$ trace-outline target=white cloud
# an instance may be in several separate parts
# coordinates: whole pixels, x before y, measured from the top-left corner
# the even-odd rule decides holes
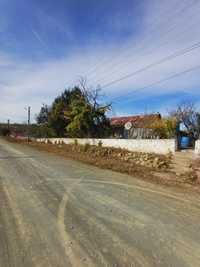
[[[1,93],[0,120],[10,119],[21,121],[26,119],[26,115],[24,110],[24,106],[31,105],[33,114],[37,113],[42,103],[49,103],[66,87],[72,84],[82,75],[87,75],[89,83],[95,85],[98,83],[105,84],[144,67],[188,46],[199,41],[200,31],[199,25],[200,21],[199,10],[200,12],[200,3],[197,1],[176,1],[178,0],[162,1],[156,0],[150,1],[146,0],[144,6],[144,15],[141,22],[141,28],[138,30],[137,37],[132,37],[122,45],[115,43],[102,44],[102,42],[96,43],[96,41],[86,49],[72,50],[71,56],[65,56],[61,59],[53,60],[48,60],[41,62],[29,62],[13,58],[9,55],[4,53],[0,53],[0,67],[1,75],[0,79]],[[126,94],[162,79],[175,73],[183,71],[191,67],[198,65],[200,61],[200,47],[199,49],[158,66],[150,69],[105,89],[105,93],[111,97],[122,96],[121,101],[126,98]],[[164,94],[175,91],[183,91],[194,94],[197,93],[196,89],[200,82],[199,73],[198,71],[180,77],[149,89],[145,91],[145,95]],[[142,97],[141,93],[137,93],[138,99]],[[116,22],[114,26],[116,29]]]

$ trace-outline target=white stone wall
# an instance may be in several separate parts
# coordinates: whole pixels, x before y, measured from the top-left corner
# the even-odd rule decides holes
[[[38,142],[50,142],[53,144],[65,143],[66,144],[74,144],[76,139],[78,143],[82,145],[86,144],[95,145],[97,146],[100,141],[102,142],[102,146],[106,147],[110,147],[126,149],[130,151],[139,152],[155,153],[160,154],[175,153],[176,146],[175,141],[175,139],[87,139],[59,138],[51,138],[49,139],[37,139]]]
[[[197,140],[195,143],[195,153],[196,155],[200,155],[200,140]]]

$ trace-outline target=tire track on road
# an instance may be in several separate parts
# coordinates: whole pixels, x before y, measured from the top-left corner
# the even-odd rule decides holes
[[[95,266],[92,261],[88,258],[86,259],[84,255],[84,253],[80,246],[74,241],[76,240],[71,240],[66,230],[65,223],[65,219],[67,204],[69,200],[69,196],[72,192],[75,187],[80,184],[81,180],[81,179],[72,184],[64,195],[62,200],[59,206],[58,213],[58,227],[60,234],[61,239],[65,250],[66,255],[69,259],[72,266],[76,267],[80,266],[84,266],[95,267]],[[86,260],[86,262],[85,263],[82,261]]]

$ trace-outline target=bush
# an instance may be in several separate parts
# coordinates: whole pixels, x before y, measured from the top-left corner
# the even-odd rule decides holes
[[[176,131],[176,127],[177,123],[176,120],[175,120],[171,118],[165,118],[167,119],[162,119],[153,123],[151,126],[155,135],[162,139],[167,138],[165,139],[173,138],[175,135]]]
[[[47,124],[42,124],[44,125],[37,125],[34,127],[32,127],[31,131],[31,135],[36,138],[51,138],[56,136],[56,135],[53,129],[48,126]]]
[[[100,147],[101,148],[103,144],[101,140],[98,142],[98,147]]]
[[[84,146],[83,150],[85,151],[83,152],[87,152],[90,148],[90,144],[88,143],[87,142]]]
[[[1,131],[1,135],[4,136],[9,136],[10,134],[10,130],[7,128],[2,128]]]
[[[77,146],[78,146],[78,140],[76,138],[74,141],[74,145]]]

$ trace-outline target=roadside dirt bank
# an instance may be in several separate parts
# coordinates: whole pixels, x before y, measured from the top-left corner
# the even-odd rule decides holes
[[[170,154],[166,156],[154,154],[140,153],[132,153],[132,154],[128,151],[120,149],[106,148],[99,147],[95,146],[83,146],[75,144],[71,145],[60,144],[56,145],[40,143],[34,141],[27,143],[27,141],[14,139],[12,138],[7,138],[8,141],[11,142],[30,146],[39,150],[44,151],[58,155],[63,157],[68,158],[99,167],[104,169],[108,169],[122,173],[125,173],[138,178],[158,184],[175,187],[189,188],[196,191],[200,191],[199,181],[197,176],[196,176],[195,172],[186,173],[185,175],[177,176],[171,169],[172,156]],[[149,161],[153,163],[148,164]]]

